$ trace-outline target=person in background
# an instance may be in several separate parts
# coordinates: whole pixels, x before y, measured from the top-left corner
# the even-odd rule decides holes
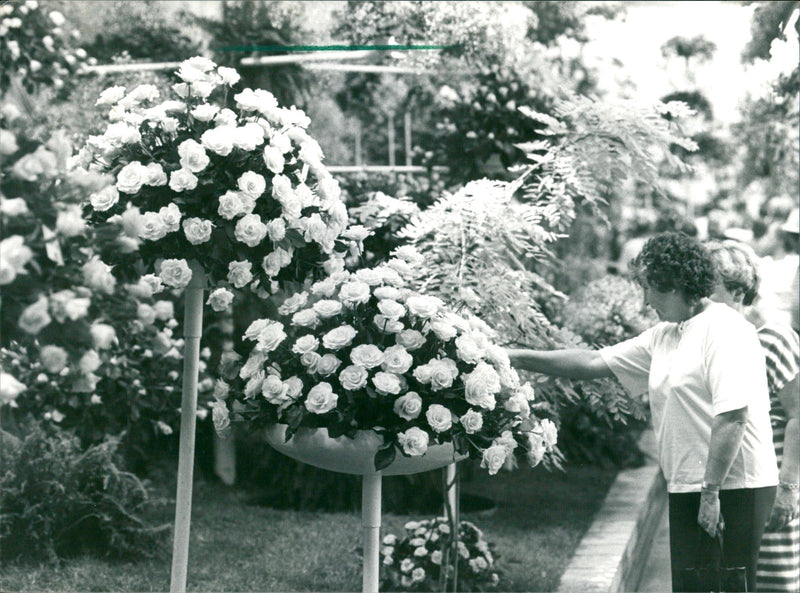
[[[775,253],[762,258],[761,263],[762,285],[760,290],[761,298],[758,304],[759,312],[764,319],[791,325],[795,331],[800,331],[798,323],[798,307],[800,307],[800,295],[798,295],[798,277],[800,273],[800,210],[794,208],[780,228],[780,247]]]
[[[778,469],[772,441],[765,361],[755,328],[732,308],[709,299],[716,286],[715,266],[709,251],[696,239],[680,233],[667,232],[651,237],[633,263],[634,276],[644,289],[645,302],[657,312],[661,322],[634,338],[595,351],[575,349],[554,351],[512,349],[508,351],[512,364],[520,369],[575,379],[590,379],[615,376],[633,396],[648,394],[659,459],[668,486],[670,547],[673,591],[683,591],[682,570],[703,563],[700,550],[709,547],[707,540],[725,530],[723,566],[746,566],[748,590],[755,590],[758,552],[763,529],[772,508],[778,482]]]
[[[797,510],[800,505],[800,427],[798,423],[800,384],[798,380],[800,365],[800,339],[788,324],[768,322],[758,328],[758,336],[765,354],[771,407],[770,414],[775,452],[779,465],[779,486],[770,519],[761,543],[757,572],[757,586],[760,591],[796,593],[800,590],[800,517]],[[743,313],[755,300],[759,288],[758,258],[754,251],[746,245],[731,241],[707,245],[717,265],[719,283],[711,298],[724,303]]]

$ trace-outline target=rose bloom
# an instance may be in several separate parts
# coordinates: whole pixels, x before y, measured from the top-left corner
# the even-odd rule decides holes
[[[212,405],[212,420],[216,433],[224,436],[230,429],[230,418],[228,409],[224,402],[220,401],[215,401]]]
[[[315,336],[308,334],[297,339],[292,347],[292,352],[303,355],[308,352],[316,351],[319,345],[319,340]]]
[[[323,337],[322,342],[324,347],[330,350],[338,350],[351,344],[357,333],[357,331],[352,327],[348,325],[344,325],[327,332]]]
[[[430,362],[431,368],[431,379],[430,381],[432,390],[437,391],[451,387],[455,379],[458,375],[458,370],[455,362],[450,359],[447,358],[443,359],[438,359]]]
[[[433,564],[440,565],[442,561],[442,552],[439,550],[434,550],[431,554],[431,561]]]
[[[382,364],[384,360],[384,355],[380,348],[372,344],[362,344],[352,349],[350,356],[352,363],[368,369],[374,368]]]
[[[359,304],[366,303],[370,297],[370,288],[368,284],[358,281],[348,281],[340,287],[339,298],[343,303],[345,305],[352,308]]]
[[[201,144],[207,149],[221,156],[227,156],[234,148],[233,142],[235,131],[235,127],[230,125],[222,125],[215,128],[207,130],[201,135]]]
[[[285,164],[285,160],[282,151],[273,146],[267,146],[264,150],[263,158],[267,169],[273,173],[278,174],[283,171]]]
[[[206,304],[210,304],[213,310],[218,312],[228,309],[234,300],[234,294],[225,288],[218,288],[211,292]]]
[[[183,259],[166,259],[161,262],[160,270],[158,275],[165,284],[174,288],[182,289],[188,285],[192,277],[192,272],[187,262]]]
[[[287,393],[288,389],[278,376],[270,375],[265,378],[265,379],[262,385],[262,395],[270,403],[277,405],[281,404],[288,400]]]
[[[30,211],[24,198],[12,198],[10,199],[0,196],[0,213],[4,214],[10,217],[20,216],[29,213]],[[3,132],[0,129],[0,134]]]
[[[184,220],[182,224],[185,236],[190,243],[194,245],[205,243],[210,240],[212,232],[212,225],[211,221],[195,217]]]
[[[263,351],[269,352],[275,350],[287,336],[283,329],[283,325],[280,322],[262,319],[254,321],[247,330],[245,336],[252,340],[251,335],[257,331],[255,338],[258,344],[257,348]]]
[[[27,387],[13,376],[7,373],[0,371],[0,405],[10,404],[12,407],[16,407],[14,401]]]
[[[466,434],[474,434],[480,431],[483,426],[483,417],[481,413],[472,409],[470,409],[461,417],[459,421],[464,427]]]
[[[266,181],[263,176],[252,171],[247,171],[241,175],[237,181],[237,184],[240,191],[247,196],[253,199],[258,199],[264,192],[266,188]]]
[[[306,409],[313,413],[320,414],[326,413],[335,408],[339,397],[333,393],[332,387],[329,383],[321,382],[310,389],[305,402]]]
[[[480,362],[471,373],[467,374],[464,379],[465,389],[465,398],[468,403],[490,410],[494,409],[496,401],[494,395],[500,391],[501,387],[499,377],[493,367],[484,362]]]
[[[509,430],[504,430],[501,435],[493,440],[493,445],[498,445],[503,446],[506,450],[507,455],[512,454],[517,445],[516,439],[514,438],[513,433]]]
[[[263,383],[266,378],[266,374],[263,369],[259,369],[251,375],[246,384],[244,390],[245,399],[252,399],[261,392]]]
[[[464,334],[456,338],[455,342],[459,358],[465,362],[472,364],[476,364],[484,355],[484,351],[475,340],[469,334]]]
[[[116,188],[121,192],[129,194],[135,194],[140,190],[142,186],[149,178],[149,172],[145,166],[139,161],[133,161],[123,167],[117,175]]]
[[[249,152],[254,150],[264,142],[264,131],[261,126],[254,122],[247,122],[242,126],[236,127],[233,131],[233,137],[232,139],[234,147]]]
[[[139,237],[146,240],[156,241],[161,239],[167,235],[169,231],[166,224],[158,212],[146,212],[139,218]]]
[[[137,307],[137,318],[145,325],[151,325],[155,322],[156,318],[156,313],[155,309],[151,306],[145,303],[139,303]]]
[[[201,144],[192,139],[186,139],[178,147],[179,161],[182,168],[194,173],[202,171],[208,166],[210,160],[205,150]]]
[[[181,192],[195,189],[198,183],[198,179],[190,170],[181,168],[170,173],[169,187],[176,192]]]
[[[83,233],[86,228],[86,223],[81,214],[80,206],[76,205],[69,205],[58,212],[55,226],[57,231],[61,236],[69,238],[75,237]],[[116,191],[116,189],[110,186],[112,190]]]
[[[82,373],[87,374],[92,373],[100,367],[102,363],[98,353],[95,350],[91,349],[84,353],[79,362],[79,367]]]
[[[268,357],[268,353],[254,350],[240,370],[239,373],[240,378],[247,379],[256,373],[261,367]]]
[[[218,214],[227,220],[231,220],[244,211],[245,206],[243,198],[237,191],[229,190],[219,198]]]
[[[449,409],[439,404],[431,404],[426,412],[426,419],[433,430],[440,433],[449,430],[452,426],[452,414]]]
[[[116,286],[116,280],[111,272],[111,267],[103,262],[96,256],[95,256],[82,266],[82,272],[84,281],[86,285],[94,290],[108,294],[112,294]]]
[[[152,186],[162,186],[168,184],[167,176],[162,167],[159,163],[149,163],[146,167],[148,174],[148,178],[145,183]]]
[[[543,436],[535,433],[528,433],[528,444],[527,459],[531,467],[534,467],[540,463],[544,456],[546,449]]]
[[[485,468],[488,470],[489,475],[495,475],[503,465],[507,456],[507,451],[505,447],[501,445],[492,445],[483,451],[483,454],[480,467]]]
[[[424,319],[430,319],[443,307],[444,303],[436,297],[421,295],[415,295],[409,297],[406,301],[406,305],[409,311],[413,314]]]
[[[180,230],[180,222],[182,214],[178,206],[171,202],[170,204],[159,209],[159,215],[166,226],[168,232],[174,232]]]
[[[344,389],[350,391],[354,391],[362,388],[366,385],[368,377],[368,372],[364,367],[357,365],[351,365],[344,368],[339,375],[339,381]]]
[[[530,415],[530,409],[528,401],[524,394],[515,393],[504,402],[503,407],[510,412],[518,414],[523,418],[528,418]]]
[[[252,263],[248,261],[234,261],[229,263],[227,279],[235,288],[242,288],[251,282],[253,278],[252,269]]]
[[[314,310],[321,319],[327,319],[335,316],[342,311],[342,303],[335,300],[321,300],[314,303],[313,308]]]
[[[165,300],[161,300],[154,303],[154,309],[158,318],[163,321],[166,321],[174,317],[174,304],[170,301]]]
[[[420,415],[422,408],[422,398],[415,392],[407,392],[407,393],[396,399],[393,406],[394,412],[403,419],[408,421],[416,419]]]
[[[395,338],[396,343],[409,351],[414,351],[426,343],[426,339],[422,333],[416,330],[410,329],[406,329],[397,334]]]
[[[412,427],[405,431],[398,433],[398,441],[406,455],[411,456],[421,456],[427,451],[429,440],[429,435],[423,430],[417,427]]]
[[[237,71],[233,68],[225,67],[221,66],[217,68],[217,72],[219,75],[223,84],[231,86],[235,84],[240,80],[240,76]]]
[[[68,354],[63,348],[52,345],[46,345],[41,348],[40,353],[40,358],[42,365],[46,371],[52,374],[58,374],[65,368],[68,362]]]
[[[94,323],[90,328],[90,334],[92,338],[95,350],[105,350],[111,347],[117,340],[115,329],[111,325],[100,323]]]
[[[260,217],[256,214],[247,214],[238,221],[235,228],[234,235],[237,240],[246,244],[251,247],[259,245],[266,235],[266,225],[262,222]]]
[[[327,353],[322,356],[317,365],[316,371],[319,375],[327,377],[335,372],[341,364],[341,362],[334,354]]]
[[[331,278],[327,278],[320,281],[315,282],[311,287],[311,292],[315,295],[320,296],[329,297],[333,296],[337,286],[336,282]]]
[[[469,562],[470,567],[472,568],[474,572],[479,572],[484,570],[488,568],[488,564],[486,560],[482,557],[475,557],[477,558],[470,559]]]
[[[283,303],[278,308],[278,313],[281,315],[289,315],[298,311],[308,303],[308,295],[304,292],[298,292],[285,299]]]
[[[268,277],[272,278],[278,274],[280,270],[290,264],[295,250],[291,247],[287,250],[277,246],[273,251],[263,258],[262,263],[262,268]]]
[[[541,423],[543,434],[544,443],[548,451],[551,451],[557,442],[557,429],[554,423],[548,419],[543,419]]]
[[[396,334],[402,331],[405,327],[402,322],[389,318],[381,314],[376,314],[373,319],[373,322],[380,331],[387,334]]]
[[[374,289],[373,293],[377,299],[382,300],[397,300],[401,298],[401,292],[396,288],[392,286],[379,286]]]
[[[282,218],[277,218],[267,223],[267,233],[270,239],[274,242],[278,242],[284,239],[286,232],[286,224]]]
[[[377,392],[382,395],[397,395],[404,387],[404,382],[401,377],[395,374],[382,371],[378,371],[372,379],[372,380]]]
[[[292,319],[292,325],[297,325],[295,326],[314,328],[319,324],[319,317],[313,309],[304,309],[293,314]]]
[[[396,301],[387,299],[381,299],[378,304],[378,308],[382,315],[390,319],[396,320],[405,315],[406,311],[404,306]]]
[[[378,271],[373,269],[367,268],[363,268],[365,269],[360,269],[355,272],[357,279],[366,284],[370,286],[376,286],[382,283],[382,274]],[[403,310],[403,315],[405,312]]]
[[[431,322],[430,327],[434,334],[441,340],[446,342],[454,338],[457,334],[457,329],[449,322],[443,319],[438,319]]]
[[[206,122],[211,121],[219,111],[219,106],[203,103],[191,110],[190,114],[199,121]]]
[[[318,365],[321,359],[321,355],[316,352],[310,351],[312,352],[307,352],[301,355],[300,360],[301,364],[306,368],[307,373],[312,374],[316,374]]]
[[[388,348],[384,351],[381,366],[383,370],[389,372],[401,375],[405,374],[411,367],[413,360],[412,356],[401,346],[396,345]]]
[[[89,196],[89,200],[94,210],[102,212],[111,209],[119,200],[119,192],[115,186],[108,186],[94,193]]]

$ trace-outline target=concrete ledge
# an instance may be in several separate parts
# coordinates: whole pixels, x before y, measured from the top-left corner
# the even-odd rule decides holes
[[[600,510],[579,545],[562,578],[558,589],[559,593],[616,593],[622,591],[635,591],[642,577],[642,571],[649,555],[654,535],[666,503],[666,486],[657,462],[654,434],[648,429],[641,437],[639,445],[648,460],[643,467],[621,471],[612,485]]]

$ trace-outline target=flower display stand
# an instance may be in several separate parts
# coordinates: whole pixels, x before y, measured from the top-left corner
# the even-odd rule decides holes
[[[202,335],[203,305],[203,296],[206,280],[205,271],[200,264],[194,261],[189,263],[193,273],[190,283],[185,289],[184,334],[185,338],[178,469],[175,523],[173,541],[173,552],[170,589],[171,593],[183,593],[186,589],[191,513],[198,383],[200,342]]]
[[[387,468],[376,472],[374,468],[374,455],[382,443],[382,438],[374,431],[359,431],[353,440],[347,437],[329,438],[326,429],[316,429],[300,428],[287,443],[285,437],[286,425],[277,424],[267,427],[264,434],[265,440],[277,451],[294,459],[310,465],[331,471],[362,476],[362,502],[363,560],[362,593],[378,593],[379,587],[381,505],[382,475],[407,475],[441,468],[465,459],[467,455],[456,455],[452,444],[430,446],[424,455],[419,457],[406,457],[399,454]]]

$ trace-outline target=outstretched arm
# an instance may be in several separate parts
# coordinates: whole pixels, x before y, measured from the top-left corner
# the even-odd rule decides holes
[[[610,377],[614,374],[597,351],[577,349],[546,351],[523,349],[509,349],[507,352],[513,366],[521,369],[550,375],[575,379],[593,379]]]

